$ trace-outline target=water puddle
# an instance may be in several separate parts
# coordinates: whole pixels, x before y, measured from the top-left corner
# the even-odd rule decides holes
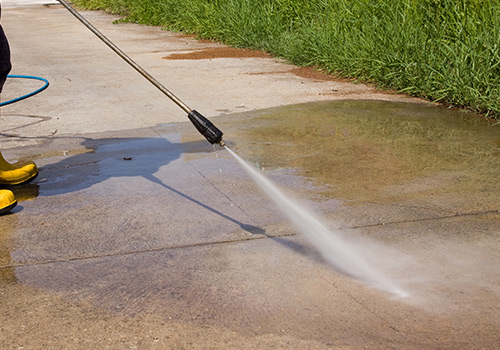
[[[321,102],[287,106],[255,112],[248,112],[219,125],[225,132],[227,140],[235,140],[232,148],[249,161],[266,169],[274,169],[282,167],[293,168],[322,188],[321,192],[326,196],[350,201],[405,202],[421,202],[438,208],[442,200],[449,199],[455,211],[476,211],[496,208],[498,196],[496,189],[500,176],[500,126],[493,126],[494,122],[474,115],[422,104],[354,100],[348,101]]]

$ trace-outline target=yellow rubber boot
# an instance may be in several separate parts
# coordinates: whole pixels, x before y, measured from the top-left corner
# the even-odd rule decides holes
[[[0,151],[0,185],[16,185],[24,183],[33,179],[38,175],[38,171],[37,167],[35,163],[31,161],[23,163],[15,163],[13,164],[9,163],[5,160]]]
[[[2,215],[8,212],[12,209],[17,205],[17,201],[12,191],[3,189],[1,190],[0,191],[0,215]]]

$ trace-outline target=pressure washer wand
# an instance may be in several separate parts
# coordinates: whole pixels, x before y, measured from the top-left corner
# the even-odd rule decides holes
[[[77,11],[64,0],[58,0],[61,5],[63,6],[91,31],[109,47],[124,60],[145,78],[187,113],[190,120],[196,128],[210,143],[224,145],[222,138],[223,133],[217,127],[201,114],[195,110],[191,109],[170,91],[145,70],[134,61],[112,42],[99,31]]]

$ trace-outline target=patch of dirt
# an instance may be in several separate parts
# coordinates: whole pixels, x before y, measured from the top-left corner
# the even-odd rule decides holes
[[[205,59],[228,58],[271,58],[272,56],[268,53],[262,51],[242,48],[222,47],[212,47],[185,53],[174,53],[162,58],[164,59],[173,60],[194,59]],[[312,67],[295,67],[289,70],[285,71],[254,73],[251,75],[291,73],[299,77],[311,80],[322,81],[337,81],[352,82],[351,80],[344,78],[339,78]],[[213,42],[205,40],[197,40],[201,42],[213,43]]]
[[[216,47],[212,48],[208,48],[187,53],[175,53],[168,56],[162,58],[172,60],[195,59],[205,59],[228,58],[269,58],[272,56],[269,54],[261,51],[248,49],[243,49],[227,47]]]
[[[182,53],[173,53],[161,58],[171,60],[195,60],[225,58],[274,58],[271,54],[262,51],[242,48],[236,48],[224,46],[218,46],[216,47],[208,47],[194,50],[190,52]],[[301,67],[290,65],[290,69],[275,71],[266,71],[247,74],[252,75],[260,75],[277,74],[290,73],[296,75],[297,77],[319,82],[326,81],[332,81],[346,83],[355,83],[354,79],[339,77],[328,73],[316,67]],[[198,39],[193,35],[186,35],[182,37],[192,38],[199,42],[209,44],[217,44],[209,40],[202,40]],[[337,95],[337,89],[332,92],[322,93],[319,95]],[[396,92],[387,90],[386,93],[396,93]]]

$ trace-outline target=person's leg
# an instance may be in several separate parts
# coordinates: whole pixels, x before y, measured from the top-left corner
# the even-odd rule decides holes
[[[9,46],[2,27],[0,26],[0,92],[2,91],[7,75],[10,71],[11,67],[10,56],[10,51]],[[8,212],[16,206],[17,202],[14,195],[12,191],[3,189],[0,189],[0,216]]]
[[[10,185],[21,184],[34,178],[38,173],[35,163],[31,162],[20,164],[11,164],[6,161],[0,151],[0,186],[5,185]],[[4,84],[11,69],[10,50],[8,42],[2,27],[0,26],[0,94],[3,89]],[[7,189],[0,189],[0,216],[8,212],[17,205],[17,201],[13,192]]]
[[[8,42],[2,27],[0,24],[0,92],[2,91],[6,78],[12,67],[10,57],[10,50]]]

